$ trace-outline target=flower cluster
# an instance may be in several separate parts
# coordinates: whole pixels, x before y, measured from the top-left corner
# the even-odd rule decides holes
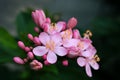
[[[74,29],[74,28],[77,24],[77,19],[73,17],[68,20],[68,22],[63,21],[59,21],[56,23],[52,23],[50,18],[46,16],[43,10],[35,10],[32,14],[33,19],[37,26],[33,29],[40,35],[33,37],[33,35],[32,34],[28,34],[28,39],[29,39],[34,43],[34,47],[30,47],[23,45],[25,44],[21,41],[18,41],[18,46],[27,53],[27,58],[21,59],[23,58],[18,57],[14,57],[13,59],[16,63],[20,64],[24,64],[29,61],[30,63],[31,68],[35,70],[38,70],[43,68],[43,66],[48,66],[46,65],[54,64],[57,62],[58,58],[58,56],[62,56],[61,57],[65,56],[68,58],[74,58],[78,59],[76,61],[80,67],[85,67],[85,70],[88,76],[91,77],[92,77],[91,67],[96,70],[100,69],[99,68],[99,66],[97,62],[100,60],[98,56],[96,54],[96,50],[92,44],[92,42],[90,38],[92,35],[92,33],[88,30],[85,32],[83,37],[81,37],[81,36],[78,29]],[[65,66],[68,66],[68,60],[66,59],[67,60],[63,60],[62,64]],[[35,56],[41,57],[42,59],[42,61],[36,59]],[[41,28],[41,33],[40,31]]]

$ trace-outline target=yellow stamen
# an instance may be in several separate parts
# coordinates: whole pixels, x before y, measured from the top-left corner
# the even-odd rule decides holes
[[[46,48],[51,49],[49,50],[53,51],[55,47],[55,45],[54,41],[50,40],[50,41],[46,43]]]
[[[84,47],[84,43],[83,42],[79,42],[77,46],[83,49]]]
[[[50,27],[49,31],[50,29],[50,33],[51,32],[57,29],[57,27],[55,23],[51,23]]]
[[[97,56],[99,55],[95,55],[94,57],[95,61],[99,62],[100,60],[101,59]]]
[[[70,37],[72,34],[71,30],[67,29],[69,30],[64,31],[64,34],[61,36],[65,39],[70,39]]]
[[[92,36],[92,32],[89,30],[88,30],[84,33],[84,37],[89,38]]]

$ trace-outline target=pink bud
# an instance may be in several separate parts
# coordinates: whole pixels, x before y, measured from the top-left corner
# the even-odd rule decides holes
[[[42,28],[43,23],[45,23],[46,19],[46,18],[45,14],[43,10],[35,10],[35,12],[32,12],[32,16],[36,24]]]
[[[35,27],[34,30],[35,32],[39,33],[40,31],[38,27]]]
[[[45,32],[47,32],[50,26],[50,24],[46,23],[44,25],[43,23],[44,31]]]
[[[67,27],[70,28],[74,28],[77,24],[77,19],[73,17],[71,18],[70,18],[67,24]]]
[[[34,56],[32,52],[28,52],[27,56],[31,59],[34,59]]]
[[[18,41],[18,46],[22,49],[26,48],[25,47],[24,43],[22,41]]]
[[[39,45],[41,44],[39,38],[38,37],[34,37],[33,42],[34,40],[34,44],[35,42],[38,46]]]
[[[23,59],[24,62],[28,62],[28,59],[26,58]]]
[[[73,38],[80,39],[81,37],[81,36],[78,29],[74,29],[73,32]]]
[[[45,61],[47,59],[47,55],[43,55],[42,57]]]
[[[25,47],[24,49],[27,53],[28,52],[31,50],[29,47]]]
[[[33,37],[32,34],[28,34],[28,38],[32,41],[33,41]]]
[[[13,59],[16,63],[20,64],[24,64],[24,61],[19,57],[14,57]]]
[[[62,62],[63,66],[68,66],[68,60],[65,60]]]
[[[40,62],[36,60],[33,60],[30,64],[31,68],[34,70],[38,70],[43,68],[43,64]]]
[[[44,64],[47,66],[51,64],[46,60],[45,59]]]
[[[51,21],[49,17],[47,18],[46,19],[46,23],[51,23]]]

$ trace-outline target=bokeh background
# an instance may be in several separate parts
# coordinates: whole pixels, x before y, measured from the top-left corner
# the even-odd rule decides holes
[[[6,80],[10,79],[11,80],[74,80],[115,80],[119,80],[120,72],[120,20],[120,1],[118,0],[0,0],[0,80]],[[99,63],[100,64],[100,68],[97,72],[93,70],[93,76],[94,77],[90,78],[87,77],[83,68],[79,68],[75,62],[72,63],[75,65],[69,65],[71,66],[67,68],[60,67],[59,63],[58,62],[57,68],[53,66],[51,66],[49,70],[48,67],[45,71],[41,72],[32,71],[23,65],[19,65],[15,64],[12,60],[12,57],[21,53],[22,53],[17,47],[17,41],[21,39],[19,35],[19,31],[20,27],[24,29],[24,26],[34,26],[34,24],[29,25],[27,24],[31,18],[31,10],[35,10],[36,9],[41,9],[45,10],[48,15],[52,15],[54,19],[58,19],[67,21],[70,18],[74,16],[78,19],[78,23],[77,27],[80,31],[82,35],[85,30],[89,29],[92,31],[93,35],[92,40],[93,40],[93,44],[96,48],[97,50],[97,54],[100,56],[101,60]],[[25,23],[21,23],[20,24],[21,20],[28,20],[25,25],[23,24]],[[25,30],[29,32],[29,27]]]

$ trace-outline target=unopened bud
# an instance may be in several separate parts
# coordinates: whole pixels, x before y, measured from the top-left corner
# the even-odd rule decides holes
[[[32,41],[33,41],[33,37],[32,34],[28,34],[28,38]]]
[[[38,27],[35,27],[34,30],[35,32],[39,33],[40,31]]]
[[[16,63],[20,64],[24,64],[24,61],[19,57],[14,57],[13,59]]]
[[[67,27],[70,28],[74,28],[77,24],[77,19],[73,17],[71,18],[70,18],[67,24]]]
[[[29,58],[30,59],[34,59],[34,56],[32,52],[28,52],[27,55]]]
[[[27,53],[28,52],[31,50],[29,47],[25,47],[24,49]]]
[[[63,66],[68,66],[68,60],[65,60],[62,62]]]
[[[22,41],[18,41],[18,46],[22,49],[26,48],[25,47],[24,43]]]
[[[35,44],[40,45],[40,41],[38,37],[34,37],[33,41],[35,42],[33,43],[37,43]]]

